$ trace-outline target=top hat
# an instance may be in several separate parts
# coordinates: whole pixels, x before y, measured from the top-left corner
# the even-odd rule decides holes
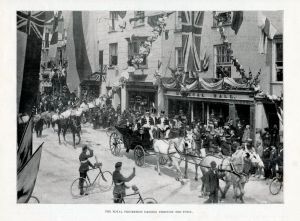
[[[115,164],[115,168],[121,167],[122,166],[122,162],[118,162]]]

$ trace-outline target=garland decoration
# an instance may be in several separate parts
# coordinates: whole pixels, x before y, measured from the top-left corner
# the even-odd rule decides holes
[[[140,64],[142,64],[144,60],[150,53],[153,42],[156,41],[159,36],[165,31],[166,23],[168,17],[166,13],[161,15],[163,17],[159,17],[156,23],[156,26],[154,26],[150,36],[149,37],[148,36],[146,41],[142,43],[139,47],[139,53],[133,56],[133,57],[130,62],[132,65],[137,67],[138,69]]]
[[[232,63],[235,67],[237,72],[239,72],[241,76],[244,83],[246,83],[249,88],[253,88],[255,91],[259,91],[260,90],[259,81],[260,83],[259,77],[261,73],[261,70],[259,70],[259,71],[255,77],[253,78],[251,70],[249,68],[248,76],[247,78],[245,70],[243,67],[235,56],[233,56],[233,50],[232,50],[227,37],[224,32],[225,30],[223,26],[226,21],[223,16],[218,15],[214,14],[214,18],[217,22],[217,30],[220,34],[221,35],[221,39],[226,47],[226,51],[230,56]],[[220,70],[224,73],[225,73],[225,70]]]

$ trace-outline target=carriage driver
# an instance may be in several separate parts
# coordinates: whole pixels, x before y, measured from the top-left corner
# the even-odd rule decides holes
[[[165,134],[165,138],[169,138],[170,129],[170,125],[169,120],[165,115],[165,111],[162,110],[160,116],[157,121],[157,127],[159,132],[160,138],[162,138],[161,134]]]
[[[129,186],[126,186],[125,182],[128,182],[132,180],[135,176],[135,168],[133,168],[133,170],[132,174],[128,177],[127,178],[122,175],[121,172],[122,162],[117,162],[115,165],[115,170],[112,177],[113,177],[114,187],[113,191],[114,203],[122,203],[122,199],[126,194],[126,188],[129,188]]]

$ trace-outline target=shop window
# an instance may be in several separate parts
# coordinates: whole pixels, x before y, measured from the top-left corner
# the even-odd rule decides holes
[[[232,65],[229,52],[228,54],[227,51],[227,45],[221,44],[223,45],[218,45],[214,46],[215,65],[215,69],[216,77],[219,78],[227,77],[231,77],[231,73]]]
[[[112,32],[116,30],[116,22],[118,19],[118,15],[117,11],[110,11],[109,14],[110,23],[109,28],[109,32]]]
[[[145,17],[145,12],[143,11],[134,11],[134,18],[140,18],[134,22],[134,25],[135,27],[144,25]]]
[[[136,38],[129,42],[128,49],[128,60],[131,60],[134,56],[139,54],[139,49],[142,44],[146,41],[146,38]],[[147,56],[145,55],[143,55],[143,61],[140,65],[139,68],[147,68]]]
[[[116,43],[111,43],[113,44],[109,44],[109,64],[110,66],[114,66],[118,65],[118,44]]]
[[[144,112],[145,110],[150,109],[153,103],[155,103],[155,93],[151,92],[143,92],[135,91],[131,91],[128,93],[129,103],[129,109],[134,109],[132,110]]]
[[[176,49],[175,47],[176,55],[176,67],[183,67],[183,54],[182,47],[177,47]]]
[[[231,25],[232,21],[232,11],[214,11],[213,14],[213,27],[216,27],[220,25],[220,21],[221,22],[221,26],[227,25]]]
[[[275,62],[274,67],[275,65],[275,81],[278,82],[282,82],[283,80],[283,45],[282,38],[278,38],[280,39],[275,39]]]
[[[181,31],[182,27],[182,20],[181,13],[183,12],[179,11],[176,11],[175,16],[176,16],[175,21],[175,31]]]

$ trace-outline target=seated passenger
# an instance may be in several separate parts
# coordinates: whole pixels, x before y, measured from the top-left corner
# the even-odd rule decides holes
[[[161,111],[161,114],[157,121],[157,125],[159,133],[159,138],[163,138],[163,137],[167,139],[169,138],[170,128],[170,124],[169,120],[165,115],[165,111]]]

